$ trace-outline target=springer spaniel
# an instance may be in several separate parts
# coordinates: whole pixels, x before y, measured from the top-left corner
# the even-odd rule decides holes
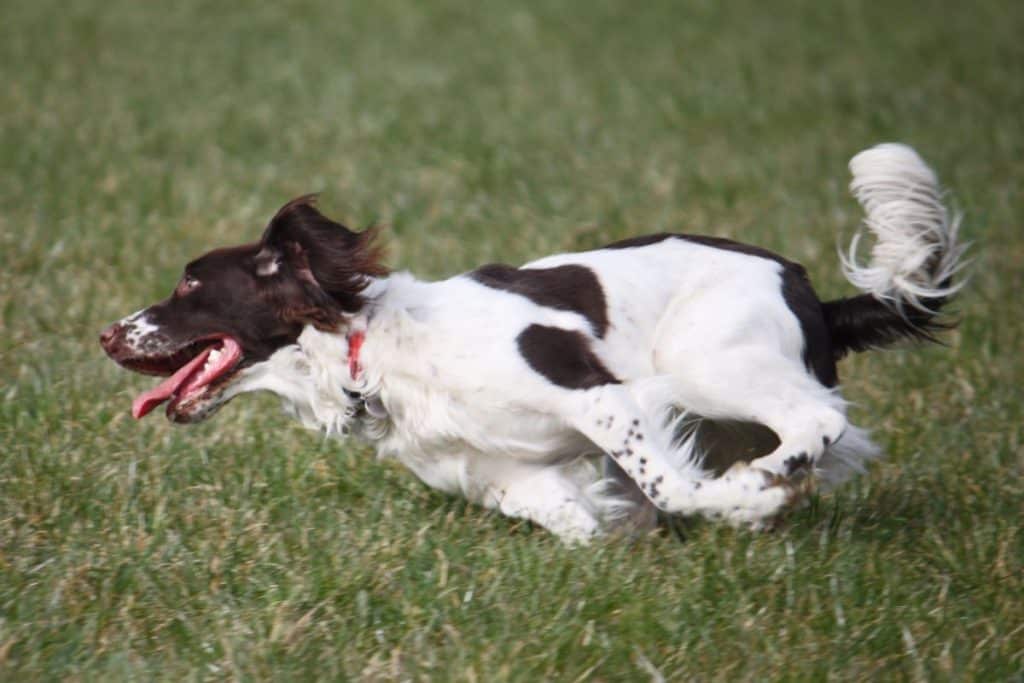
[[[257,243],[214,250],[189,263],[171,297],[114,323],[100,335],[110,358],[130,370],[167,378],[134,399],[131,414],[140,419],[162,403],[174,423],[198,423],[240,393],[270,390],[306,425],[334,434],[350,434],[373,442],[380,456],[397,458],[428,485],[547,528],[568,542],[583,542],[611,528],[650,526],[659,511],[763,528],[804,493],[812,479],[834,485],[880,454],[865,432],[847,422],[835,364],[848,353],[891,344],[903,338],[926,340],[948,325],[935,316],[958,287],[953,281],[963,250],[933,172],[910,147],[886,143],[858,154],[851,162],[852,191],[866,212],[865,226],[876,239],[866,266],[857,262],[858,235],[842,258],[845,274],[861,295],[820,302],[803,267],[766,250],[718,238],[665,233],[630,239],[594,251],[550,256],[518,268],[494,264],[435,283],[384,269],[374,229],[355,233],[319,213],[311,195],[291,201],[278,211]]]

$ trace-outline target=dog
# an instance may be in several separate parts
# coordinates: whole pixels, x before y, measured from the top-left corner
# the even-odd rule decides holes
[[[191,262],[169,298],[110,325],[100,336],[110,358],[129,370],[166,378],[133,400],[132,415],[141,418],[166,401],[166,417],[177,423],[199,423],[240,393],[272,391],[306,426],[372,441],[380,457],[395,457],[430,486],[542,526],[569,543],[582,543],[615,529],[649,529],[659,515],[698,515],[744,527],[765,528],[802,496],[811,482],[833,487],[881,454],[864,430],[847,422],[836,365],[847,354],[909,340],[930,341],[952,324],[938,314],[963,283],[954,283],[965,247],[957,241],[959,216],[951,217],[933,170],[908,146],[887,143],[862,152],[851,160],[851,191],[865,210],[864,228],[875,240],[866,264],[857,257],[862,228],[839,260],[859,295],[821,302],[802,266],[764,249],[716,237],[664,233],[629,239],[589,252],[552,255],[517,268],[493,263],[436,283],[386,270],[376,229],[354,232],[322,215],[312,195],[290,201],[275,214],[257,243],[214,250]]]

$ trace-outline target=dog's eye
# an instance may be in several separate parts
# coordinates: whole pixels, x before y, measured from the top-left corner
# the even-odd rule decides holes
[[[186,273],[179,282],[175,290],[175,295],[182,296],[187,294],[199,286],[200,281],[191,275]]]

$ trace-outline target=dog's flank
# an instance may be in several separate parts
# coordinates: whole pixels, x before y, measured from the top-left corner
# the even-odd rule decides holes
[[[932,340],[948,323],[936,316],[960,285],[953,281],[963,252],[933,173],[910,148],[885,144],[856,156],[852,190],[865,208],[867,230],[878,238],[866,265],[855,260],[857,239],[843,260],[849,278],[863,294],[821,302],[803,267],[766,250],[718,238],[663,234],[625,240],[595,251],[546,257],[517,269],[494,264],[439,282],[424,282],[404,273],[388,274],[374,231],[354,232],[322,215],[309,195],[288,203],[272,218],[259,243],[212,252],[189,264],[171,298],[113,324],[100,338],[109,356],[129,369],[168,377],[136,400],[132,412],[140,418],[166,400],[168,417],[177,422],[201,421],[239,393],[270,390],[304,423],[334,434],[352,434],[375,443],[379,455],[398,458],[429,485],[544,526],[569,541],[582,541],[614,527],[647,528],[658,510],[765,528],[813,482],[837,484],[880,453],[863,430],[848,423],[835,364],[846,354],[905,340]]]

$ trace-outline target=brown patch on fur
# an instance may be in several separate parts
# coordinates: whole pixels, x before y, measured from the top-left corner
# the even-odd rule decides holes
[[[489,264],[469,273],[469,277],[486,286],[524,296],[540,306],[575,312],[586,318],[597,338],[603,338],[609,326],[606,300],[599,280],[591,269],[577,264],[570,264],[548,268],[515,268],[500,264]]]
[[[517,344],[521,355],[530,367],[556,385],[571,389],[584,389],[607,384],[621,383],[604,365],[590,347],[588,339],[580,332],[535,324],[531,324],[517,336]]]

